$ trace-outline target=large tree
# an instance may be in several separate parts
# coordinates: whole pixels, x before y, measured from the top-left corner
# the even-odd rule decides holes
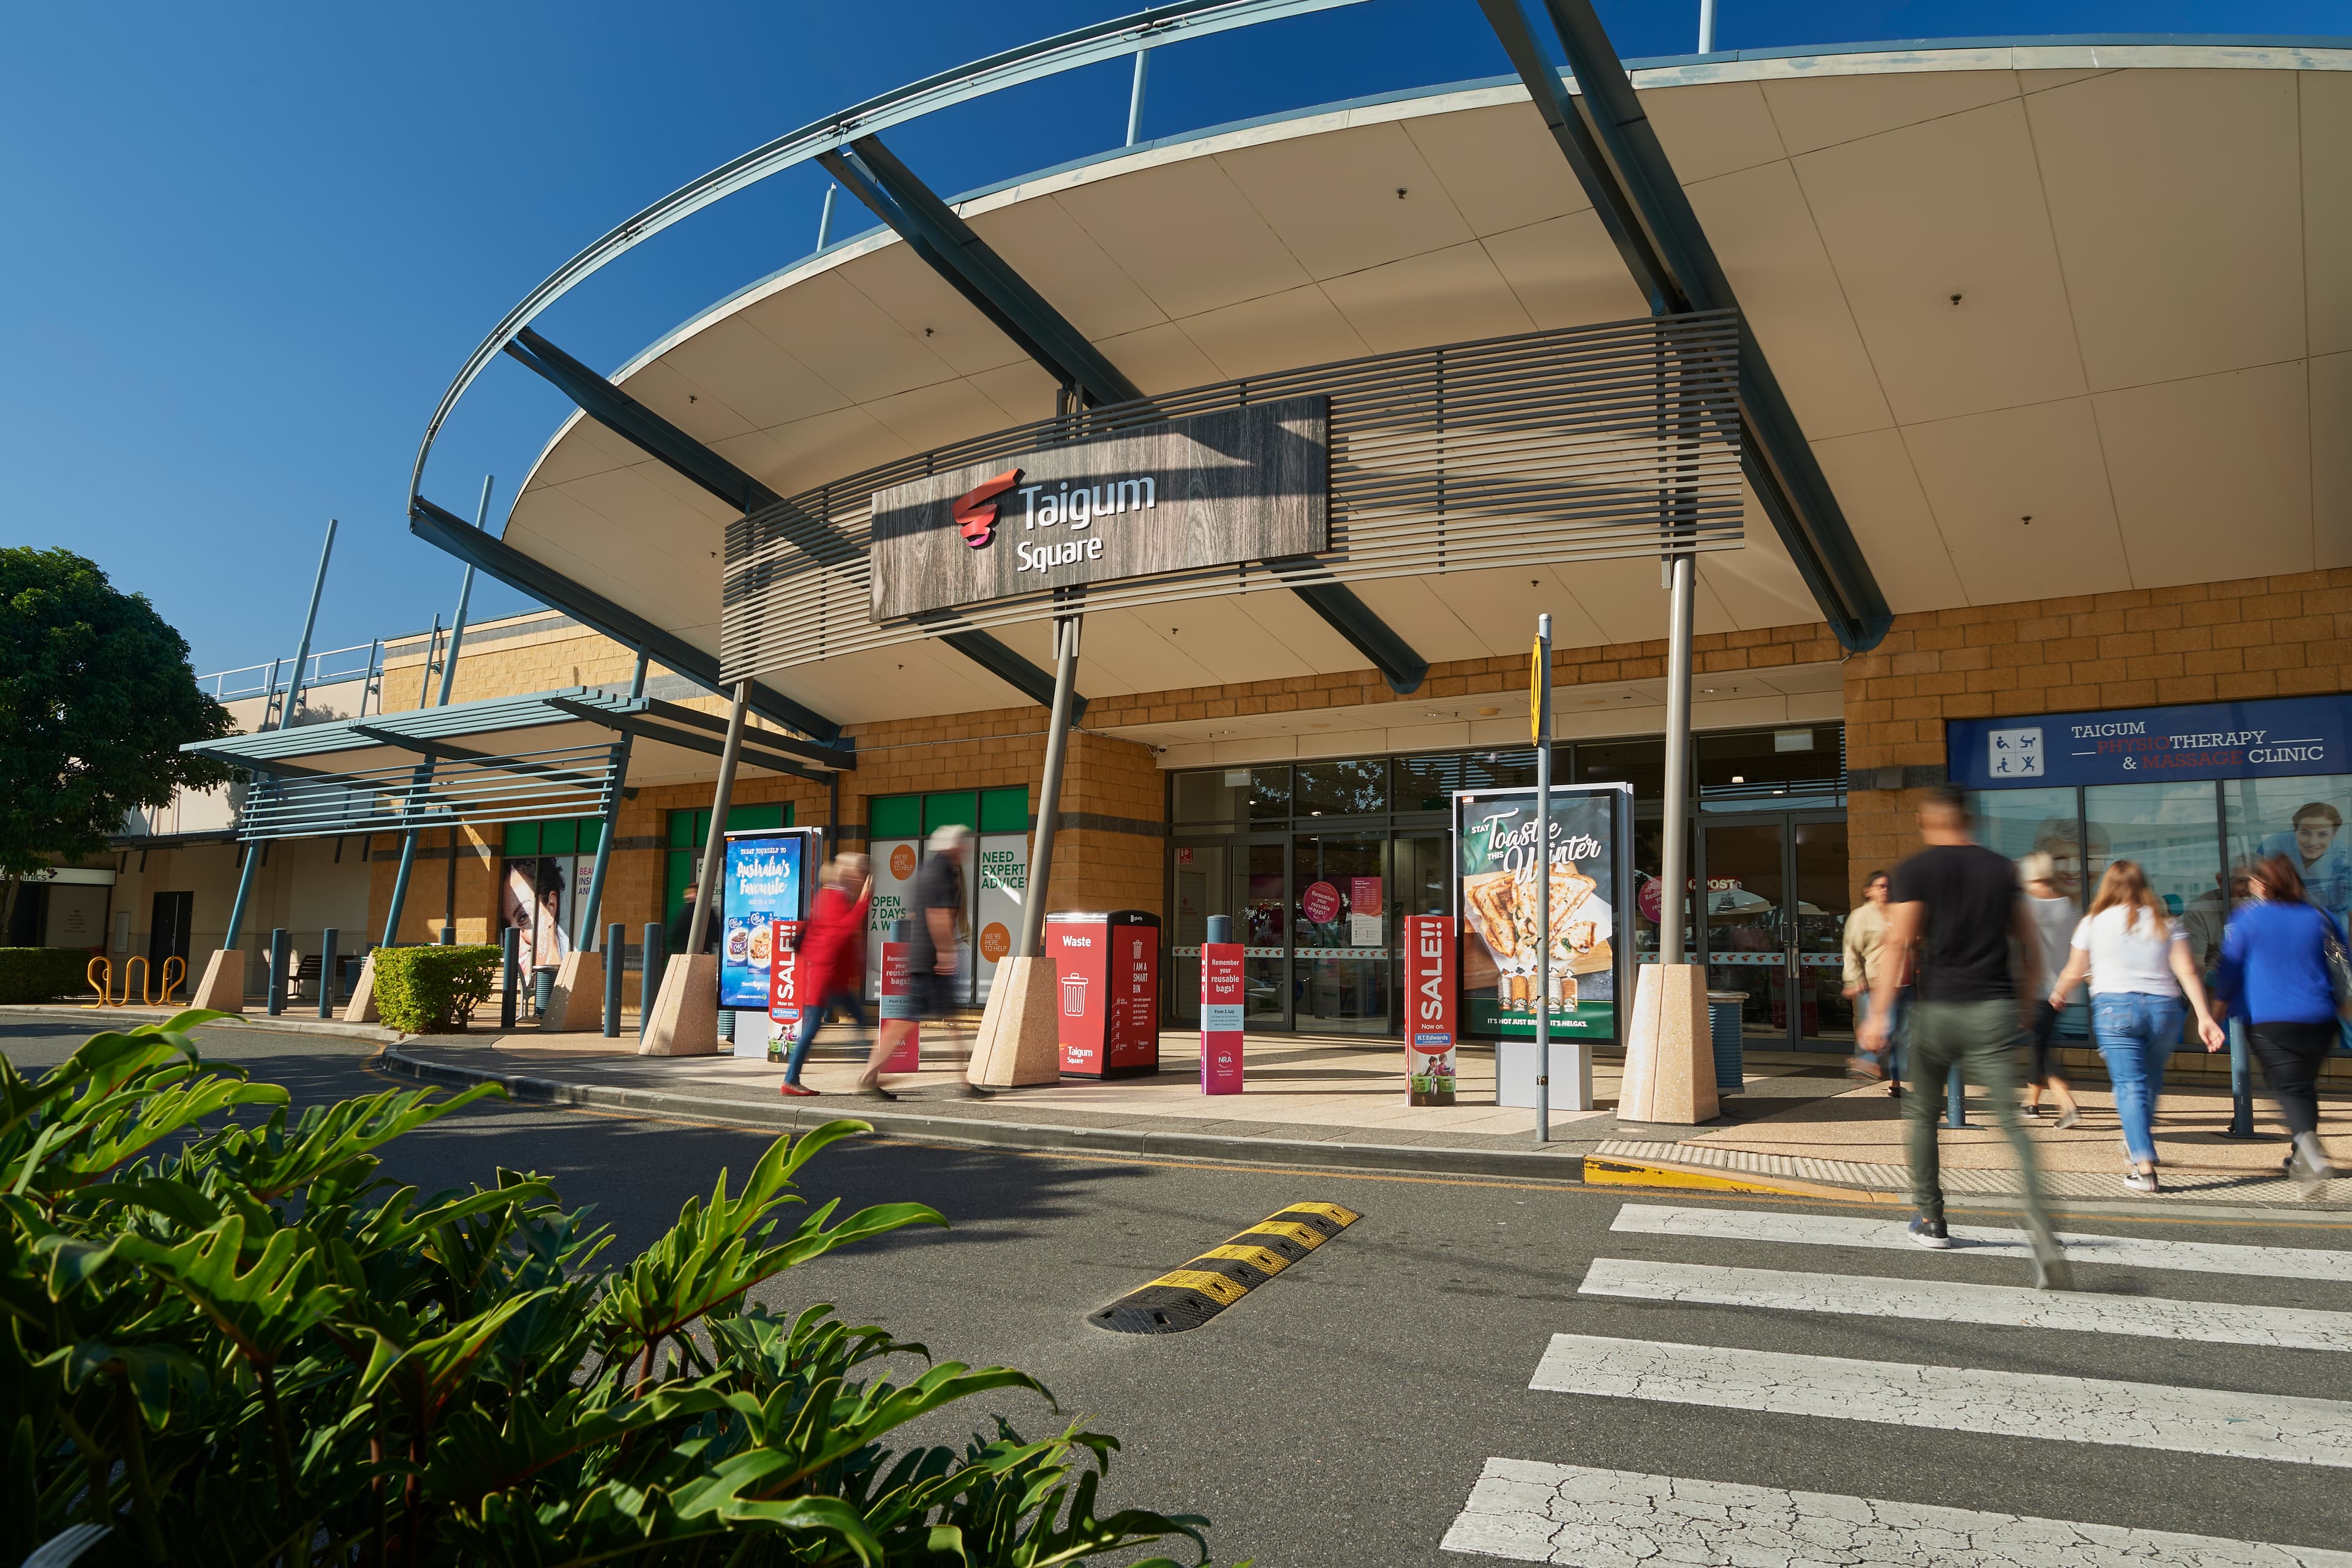
[[[145,595],[115,590],[97,563],[68,551],[0,547],[0,922],[6,921],[19,879],[53,862],[99,852],[132,808],[165,806],[178,786],[206,788],[229,781],[226,765],[180,752],[183,743],[224,736],[235,728],[226,709],[196,687],[185,639],[156,613]]]

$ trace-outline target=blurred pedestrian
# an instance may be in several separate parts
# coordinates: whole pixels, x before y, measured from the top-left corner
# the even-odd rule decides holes
[[[2328,963],[2327,945],[2345,940],[2333,917],[2308,901],[2294,857],[2275,853],[2257,860],[2248,879],[2255,900],[2234,913],[2224,933],[2215,986],[2217,997],[2241,1018],[2294,1141],[2285,1173],[2306,1186],[2305,1197],[2315,1196],[2315,1184],[2337,1173],[2317,1135],[2316,1078],[2338,1035],[2339,1005]]]
[[[798,1034],[789,1057],[781,1092],[787,1097],[816,1094],[800,1082],[803,1067],[819,1030],[836,1001],[844,1006],[858,1030],[866,1027],[860,998],[865,973],[864,938],[873,884],[866,857],[851,852],[831,860],[820,873],[820,889],[793,954],[795,993],[811,1000],[803,1009]]]
[[[2025,906],[2037,935],[2041,974],[2053,977],[2063,973],[2071,959],[2073,933],[2081,918],[2077,904],[2059,892],[2054,885],[2053,857],[2045,851],[2034,851],[2021,858],[2017,874],[2025,889]],[[2046,1088],[2059,1103],[2058,1128],[2072,1128],[2081,1121],[2081,1112],[2052,1043],[2060,1011],[2029,986],[2024,994],[2035,996],[2032,1019],[2029,1026],[2029,1058],[2024,1115],[2041,1117],[2040,1097]]]
[[[2107,1066],[2128,1163],[2124,1184],[2129,1191],[2153,1194],[2160,1189],[2152,1127],[2168,1058],[2180,1039],[2184,995],[2197,1019],[2200,1037],[2209,1052],[2220,1050],[2227,1038],[2211,1015],[2185,930],[2157,898],[2137,862],[2122,858],[2109,865],[2089,910],[2071,937],[2072,955],[2047,998],[2052,1009],[2063,1008],[2074,985],[2088,975],[2095,1045]]]
[[[966,898],[963,868],[971,854],[974,836],[968,826],[951,824],[933,831],[928,844],[929,853],[915,877],[908,977],[912,1010],[919,1020],[936,1023],[948,1036],[957,1054],[965,1058],[968,1076],[971,1048],[953,1022],[962,950]],[[858,1087],[861,1094],[887,1100],[897,1098],[880,1085],[881,1064],[888,1059],[915,1023],[886,1018],[877,1033],[877,1045]],[[970,1082],[967,1075],[963,1091],[970,1098],[989,1098],[989,1091]]]
[[[1887,926],[1886,904],[1890,882],[1887,872],[1874,869],[1865,880],[1864,901],[1851,911],[1843,923],[1842,938],[1843,994],[1853,1005],[1859,1044],[1861,1026],[1870,1015],[1872,998],[1883,963],[1883,943]],[[1858,1049],[1849,1065],[1856,1075],[1874,1080],[1885,1079],[1889,1095],[1901,1096],[1900,1046],[1904,1007],[1908,995],[1897,976],[1894,1010],[1887,1034],[1889,1044],[1884,1053],[1866,1053]]]
[[[2033,1149],[2016,1110],[2012,1048],[2025,1022],[2009,961],[2012,938],[2022,948],[2027,997],[2039,984],[2039,944],[2008,859],[1973,842],[1965,794],[1948,784],[1929,789],[1916,816],[1926,847],[1898,865],[1891,879],[1884,958],[1862,1037],[1865,1048],[1883,1051],[1888,1043],[1895,989],[1906,973],[1912,978],[1906,1150],[1916,1214],[1908,1229],[1915,1243],[1936,1250],[1951,1247],[1940,1182],[1937,1121],[1953,1074],[1987,1085],[1998,1121],[2017,1158],[2038,1289],[2071,1289],[2071,1271],[2050,1223]]]

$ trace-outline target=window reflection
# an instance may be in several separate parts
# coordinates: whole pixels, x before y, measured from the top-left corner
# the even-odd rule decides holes
[[[2053,882],[2057,891],[2084,907],[2086,901],[2076,789],[2065,787],[1978,792],[1971,796],[1970,810],[1979,842],[2010,858],[2018,859],[2033,851],[2050,854],[2053,864]],[[2104,855],[2108,841],[2104,827],[2094,833],[2094,846]]]
[[[2273,854],[2286,854],[2303,877],[2307,899],[2342,919],[2352,910],[2352,843],[2342,831],[2346,818],[2352,817],[2352,775],[2333,775],[2289,779],[2234,781],[2225,785],[2229,851],[2234,872],[2241,876],[2251,860]]]
[[[2115,860],[2127,858],[2140,864],[2153,891],[2172,915],[2189,925],[2194,959],[2200,968],[2208,967],[2226,908],[2226,886],[2221,872],[2215,784],[2200,782],[2097,786],[2084,789],[2084,811],[2090,852],[2086,867],[2088,886],[2095,898],[2098,879]]]
[[[1386,759],[1301,763],[1296,768],[1294,811],[1300,816],[1346,816],[1381,813],[1388,809],[1387,766]]]

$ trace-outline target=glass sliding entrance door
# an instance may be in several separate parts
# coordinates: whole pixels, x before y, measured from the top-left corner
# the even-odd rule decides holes
[[[1710,818],[1703,824],[1704,904],[1709,990],[1746,994],[1741,1014],[1745,1038],[1759,1048],[1845,1046],[1853,1038],[1853,1007],[1843,993],[1843,929],[1847,903],[1846,826],[1843,819],[1787,816],[1727,820]]]
[[[1300,1033],[1381,1034],[1389,1031],[1391,973],[1390,932],[1394,920],[1387,889],[1388,833],[1301,834],[1293,839],[1291,903],[1294,940],[1293,990],[1294,1028]]]

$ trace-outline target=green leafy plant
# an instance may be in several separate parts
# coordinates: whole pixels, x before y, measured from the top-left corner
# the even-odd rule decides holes
[[[500,1170],[493,1185],[425,1196],[381,1173],[384,1146],[486,1094],[392,1090],[292,1114],[287,1091],[201,1058],[187,1031],[219,1014],[190,1011],[163,1025],[93,1037],[63,1064],[31,1080],[0,1055],[0,1549],[10,1562],[77,1526],[108,1531],[83,1563],[420,1568],[637,1563],[706,1568],[869,1563],[1049,1568],[1178,1536],[1205,1558],[1200,1519],[1097,1507],[1115,1439],[1072,1426],[1034,1440],[996,1415],[964,1445],[890,1448],[897,1429],[977,1394],[1052,1397],[1022,1372],[940,1361],[873,1326],[847,1326],[821,1303],[779,1317],[751,1300],[762,1284],[836,1247],[943,1218],[921,1204],[878,1205],[836,1219],[834,1201],[787,1225],[795,1176],[814,1154],[865,1125],[842,1120],[769,1148],[739,1189],[725,1175],[645,1253],[608,1271],[593,1262],[609,1239],[537,1177]]]
[[[0,947],[0,1004],[42,1003],[72,995],[78,992],[92,994],[86,976],[90,953],[82,949]]]
[[[386,1026],[408,1034],[432,1034],[461,1031],[469,1025],[473,1011],[492,993],[501,959],[499,948],[487,945],[378,947],[373,952],[374,996],[379,1016]]]

